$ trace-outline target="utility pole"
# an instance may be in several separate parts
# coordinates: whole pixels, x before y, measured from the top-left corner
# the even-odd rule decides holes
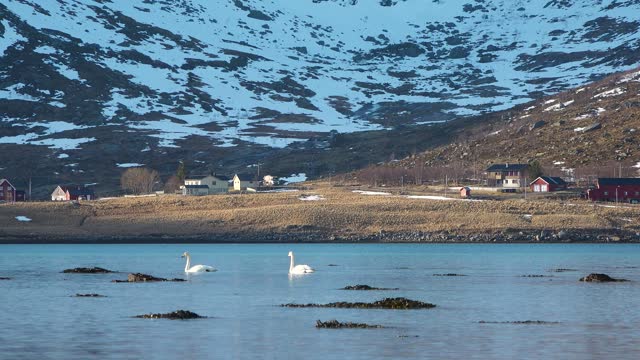
[[[445,187],[444,192],[446,198],[447,196],[448,180],[448,175],[445,175]]]
[[[28,198],[30,202],[32,198],[32,179],[30,176],[29,181],[28,194]]]

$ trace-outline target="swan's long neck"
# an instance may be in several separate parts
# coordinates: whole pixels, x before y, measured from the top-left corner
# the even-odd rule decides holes
[[[187,272],[190,268],[190,256],[188,255],[186,255],[186,261],[185,272]]]
[[[290,257],[290,267],[289,271],[291,272],[293,270],[294,266],[294,257],[292,254]]]

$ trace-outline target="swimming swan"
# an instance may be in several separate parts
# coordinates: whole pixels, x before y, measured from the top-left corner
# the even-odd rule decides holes
[[[188,252],[184,252],[182,256],[182,257],[186,257],[186,259],[185,272],[188,273],[210,272],[218,271],[216,269],[210,266],[204,265],[196,265],[192,267],[190,267],[191,260],[190,255]]]
[[[314,272],[314,269],[307,265],[294,265],[294,256],[292,251],[290,251],[288,255],[291,258],[290,263],[289,274],[303,274],[310,273]]]

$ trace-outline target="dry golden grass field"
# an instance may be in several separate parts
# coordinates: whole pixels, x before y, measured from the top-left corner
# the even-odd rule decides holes
[[[0,204],[0,239],[47,238],[51,239],[165,236],[178,239],[182,237],[233,234],[305,234],[312,233],[340,237],[365,236],[379,233],[428,232],[447,232],[459,234],[494,233],[507,231],[614,230],[640,233],[640,207],[622,204],[618,207],[608,204],[595,205],[581,200],[564,201],[544,199],[484,200],[480,201],[456,200],[411,199],[408,195],[427,195],[424,189],[404,191],[402,195],[392,190],[390,195],[369,195],[352,192],[356,187],[333,187],[325,183],[312,185],[309,190],[288,192],[218,195],[199,197],[165,196],[138,198],[118,198],[83,202],[79,204],[47,202]],[[317,196],[323,200],[299,200],[306,196]],[[16,216],[25,216],[32,221],[17,221]]]

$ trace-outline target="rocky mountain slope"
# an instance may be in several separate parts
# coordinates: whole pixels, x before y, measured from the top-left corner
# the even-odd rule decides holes
[[[554,0],[544,2],[464,0],[388,0],[374,1],[338,0],[302,0],[283,4],[272,1],[246,0],[221,1],[191,0],[172,1],[160,0],[119,1],[103,0],[6,0],[0,6],[0,150],[3,154],[2,171],[20,179],[39,176],[42,184],[73,181],[99,182],[113,188],[123,167],[142,163],[167,173],[175,169],[178,158],[190,162],[192,169],[238,169],[279,155],[275,148],[301,149],[309,146],[293,143],[326,136],[332,130],[342,133],[382,131],[408,125],[420,125],[501,110],[635,66],[640,62],[640,0],[586,1]],[[295,166],[278,170],[295,172]]]
[[[493,114],[483,119],[452,130],[450,134],[450,143],[437,146],[422,153],[388,164],[388,166],[410,169],[417,167],[455,167],[468,169],[466,176],[471,176],[469,170],[475,166],[478,174],[490,164],[499,162],[514,163],[537,161],[542,164],[546,173],[580,181],[586,178],[628,176],[635,177],[640,175],[640,68],[607,77],[599,81],[505,111]]]

